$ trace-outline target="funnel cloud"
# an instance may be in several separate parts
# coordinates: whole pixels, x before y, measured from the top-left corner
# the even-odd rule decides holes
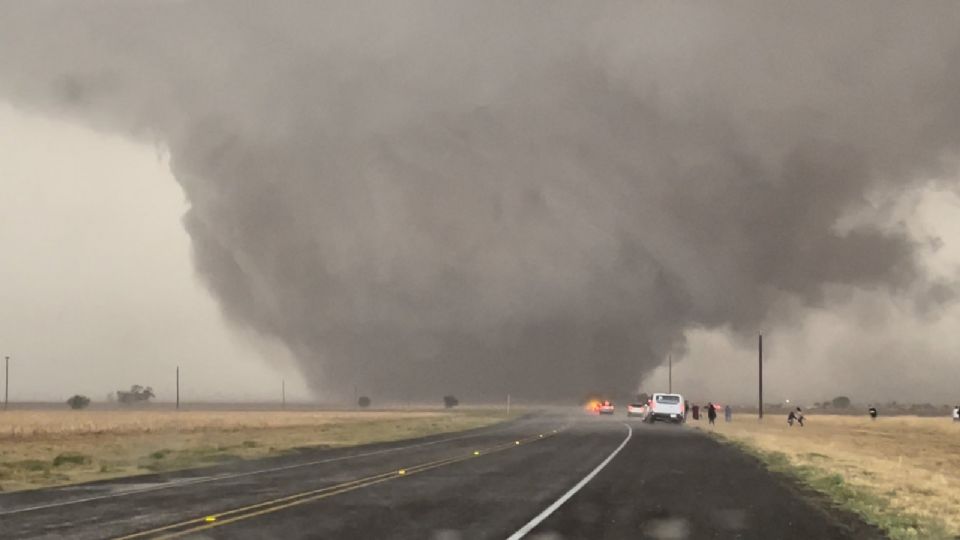
[[[930,244],[914,240],[903,227],[872,221],[876,201],[956,173],[960,125],[960,9],[955,2],[428,2],[350,2],[0,2],[0,98],[28,110],[60,117],[162,146],[191,206],[184,218],[197,271],[230,321],[286,344],[315,393],[350,396],[356,384],[372,396],[405,399],[454,394],[493,400],[507,393],[544,399],[598,392],[624,397],[671,353],[683,353],[685,330],[725,328],[744,336],[791,318],[783,309],[825,306],[846,289],[920,295],[925,303],[950,301],[952,290],[928,276],[919,260]]]

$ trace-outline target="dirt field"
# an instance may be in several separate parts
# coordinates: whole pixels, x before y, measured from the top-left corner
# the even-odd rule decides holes
[[[715,428],[710,428],[705,420],[689,424],[747,444],[777,459],[785,456],[790,466],[812,480],[811,484],[819,490],[851,499],[849,506],[862,513],[875,513],[874,520],[889,520],[890,529],[911,537],[913,525],[902,525],[891,513],[918,517],[927,522],[932,531],[940,526],[949,538],[960,534],[960,425],[949,418],[889,417],[872,421],[866,417],[838,416],[808,416],[806,426],[789,428],[783,416],[767,417],[762,424],[753,417],[735,417],[733,423],[724,423],[721,415]],[[930,537],[935,533],[921,530],[918,537]]]
[[[0,414],[0,490],[9,491],[151,472],[201,466],[229,460],[262,457],[308,446],[344,446],[401,439],[474,428],[504,420],[507,415],[494,410],[389,412],[241,411],[167,411],[137,410],[119,411],[15,410]]]

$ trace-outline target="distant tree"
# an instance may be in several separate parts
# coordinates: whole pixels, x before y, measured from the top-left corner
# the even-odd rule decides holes
[[[831,403],[834,408],[845,409],[850,407],[851,403],[850,397],[843,396],[839,396],[832,399]]]
[[[366,408],[370,406],[371,404],[371,400],[369,397],[365,396],[361,396],[358,400],[358,406],[362,408]]]
[[[650,398],[648,394],[644,392],[637,395],[637,401],[640,403],[644,404],[648,402]]]
[[[145,387],[138,385],[132,385],[129,391],[116,391],[117,399],[120,403],[127,404],[142,402],[146,402],[155,397],[151,387]]]
[[[447,408],[453,408],[459,405],[459,400],[452,395],[447,395],[443,397],[444,407]]]
[[[82,395],[75,395],[70,397],[66,402],[71,408],[77,410],[86,408],[90,403],[91,400],[87,397]]]

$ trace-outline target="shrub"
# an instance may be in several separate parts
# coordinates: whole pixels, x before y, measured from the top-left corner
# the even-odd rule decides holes
[[[458,399],[452,395],[443,396],[443,400],[445,408],[451,408],[455,407],[460,404]]]
[[[65,452],[56,456],[53,461],[53,466],[58,467],[65,465],[83,465],[91,463],[91,457],[84,454],[73,452]]]
[[[839,396],[832,399],[831,403],[834,408],[838,408],[845,409],[850,407],[851,403],[850,397],[843,396]]]
[[[371,404],[371,400],[369,397],[365,396],[361,396],[358,400],[358,406],[362,408],[366,408],[370,406]]]
[[[151,453],[150,456],[153,459],[158,459],[156,460],[162,459],[173,451],[169,449],[161,449]]]
[[[130,391],[116,391],[117,400],[121,403],[130,404],[144,402],[144,403],[155,397],[151,387],[145,387],[138,385],[132,385]]]
[[[77,410],[86,408],[90,404],[90,400],[88,397],[81,395],[75,395],[70,397],[66,402],[71,408]]]

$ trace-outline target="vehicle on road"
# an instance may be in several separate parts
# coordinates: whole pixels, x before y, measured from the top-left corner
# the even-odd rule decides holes
[[[605,414],[609,415],[613,415],[615,411],[615,406],[609,400],[605,400],[600,402],[597,408],[597,412],[602,415]]]
[[[627,407],[627,417],[643,417],[646,413],[647,405],[642,403],[630,403]]]
[[[644,420],[649,423],[653,423],[657,421],[665,421],[679,424],[684,422],[684,400],[682,395],[677,394],[654,393],[649,402]]]

